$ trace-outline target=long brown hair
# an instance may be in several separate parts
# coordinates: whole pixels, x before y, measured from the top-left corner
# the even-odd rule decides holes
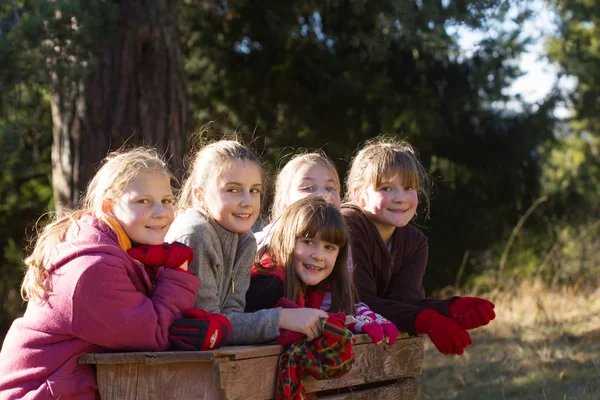
[[[293,252],[298,238],[314,238],[318,236],[321,240],[334,244],[340,248],[332,273],[319,285],[322,289],[328,284],[332,297],[331,311],[352,314],[354,309],[355,290],[350,278],[347,266],[347,258],[349,243],[347,227],[341,214],[333,204],[321,197],[313,196],[296,201],[285,209],[276,224],[271,240],[258,251],[256,266],[258,271],[265,273],[270,270],[260,267],[259,261],[267,252],[280,265],[284,267],[285,279],[284,297],[297,302],[299,297],[306,289],[305,285],[298,277],[293,266]]]

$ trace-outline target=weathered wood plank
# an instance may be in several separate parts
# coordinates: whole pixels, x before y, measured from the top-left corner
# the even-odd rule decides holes
[[[283,351],[283,347],[277,344],[269,344],[265,345],[239,346],[226,346],[216,350],[192,352],[182,351],[154,352],[105,353],[96,353],[83,355],[79,358],[79,362],[85,364],[121,364],[138,363],[150,365],[178,362],[209,362],[217,358],[225,357],[234,360],[275,355],[280,355]],[[366,335],[355,335],[355,344],[371,343],[371,339]],[[411,337],[404,333],[400,333],[398,341]]]
[[[370,343],[354,344],[354,354],[355,360],[352,370],[341,378],[319,381],[310,376],[303,381],[307,392],[315,392],[343,387],[357,386],[362,384],[406,377],[413,377],[420,374],[422,370],[423,350],[423,341],[421,337],[398,340],[393,346],[386,347]],[[257,399],[274,398],[279,356],[273,356],[261,358],[230,361],[223,360],[215,369],[216,378],[216,387],[224,392],[226,399]]]
[[[178,362],[210,362],[215,359],[220,358],[228,358],[233,360],[267,356],[272,355],[278,355],[282,353],[283,349],[281,345],[265,345],[261,346],[227,346],[216,350],[208,351],[195,351],[143,352],[119,353],[94,353],[83,355],[78,359],[79,363],[88,364],[124,364],[137,363],[149,365],[153,365]]]
[[[401,378],[395,383],[385,386],[370,389],[360,390],[337,394],[319,397],[320,400],[340,400],[344,399],[363,400],[418,400],[421,396],[421,388],[419,383],[413,378]]]
[[[409,339],[399,340],[394,345],[387,347],[370,343],[354,346],[354,364],[352,369],[348,374],[336,379],[318,381],[311,377],[305,378],[304,383],[307,392],[314,392],[341,387],[357,386],[362,384],[406,377],[413,377],[421,374],[424,351],[423,339],[419,337]]]
[[[192,364],[188,363],[176,363],[168,365],[153,366],[138,364],[98,365],[97,370],[97,380],[102,400],[139,400],[143,399],[152,400],[178,400],[189,399],[210,400],[222,398],[222,394],[216,390],[214,383],[213,365],[209,363]]]
[[[232,400],[261,400],[275,398],[276,383],[279,359],[279,355],[266,357],[232,361],[224,361],[215,365],[215,385],[218,390],[222,391],[223,395],[223,399]]]

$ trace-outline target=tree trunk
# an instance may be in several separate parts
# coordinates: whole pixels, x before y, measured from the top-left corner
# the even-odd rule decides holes
[[[108,152],[119,148],[125,144],[155,146],[169,161],[175,176],[182,176],[185,138],[188,132],[188,101],[184,75],[180,36],[177,25],[175,0],[131,0],[121,2],[117,34],[111,35],[109,42],[100,38],[100,50],[91,72],[84,80],[74,82],[53,77],[54,85],[51,99],[53,122],[53,139],[52,156],[54,197],[57,211],[77,206],[81,194]]]

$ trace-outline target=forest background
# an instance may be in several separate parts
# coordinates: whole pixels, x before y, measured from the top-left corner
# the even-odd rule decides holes
[[[435,181],[430,218],[416,221],[430,239],[430,260],[424,282],[429,293],[443,294],[459,288],[476,294],[511,288],[516,282],[535,281],[552,290],[597,288],[600,262],[600,161],[600,0],[550,0],[542,3],[555,15],[555,30],[536,37],[522,28],[535,16],[539,0],[344,0],[316,1],[206,0],[1,0],[0,13],[0,339],[25,306],[18,294],[29,237],[46,221],[45,212],[74,206],[100,161],[110,151],[127,144],[150,144],[166,154],[174,171],[181,178],[191,135],[211,121],[212,138],[235,131],[253,145],[273,174],[296,148],[323,149],[335,162],[342,177],[357,146],[369,138],[386,133],[412,142]],[[555,83],[544,99],[531,103],[507,90],[520,75],[519,59],[534,40],[543,43],[544,57],[575,83],[569,89]],[[478,32],[480,39],[469,53],[460,48],[458,31]]]

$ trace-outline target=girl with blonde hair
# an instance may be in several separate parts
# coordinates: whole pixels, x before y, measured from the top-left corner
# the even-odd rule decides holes
[[[293,156],[277,174],[273,203],[271,209],[271,223],[255,234],[259,248],[268,240],[278,219],[287,206],[300,199],[312,196],[319,196],[329,199],[339,210],[341,201],[340,197],[341,187],[340,178],[333,162],[321,151],[301,152]]]
[[[248,313],[244,312],[247,291],[250,283],[250,272],[257,249],[256,239],[250,229],[259,216],[261,199],[264,183],[262,166],[259,159],[250,149],[235,140],[219,140],[203,147],[193,156],[191,168],[183,186],[176,219],[168,233],[167,239],[182,242],[193,248],[196,256],[190,267],[201,279],[202,285],[197,294],[196,306],[213,313],[221,313],[231,320],[231,335],[227,344],[250,344],[268,341],[278,337],[280,328],[304,333],[310,337],[315,337],[321,318],[327,315],[323,310],[283,310],[279,308]]]
[[[88,352],[125,351],[163,351],[169,347],[169,328],[185,309],[192,306],[201,281],[186,269],[193,253],[180,246],[175,246],[171,264],[158,267],[152,282],[144,267],[127,253],[137,244],[161,246],[174,217],[171,176],[166,165],[153,149],[138,148],[127,151],[111,153],[88,186],[81,208],[47,225],[38,238],[32,253],[25,261],[27,269],[22,287],[23,299],[29,302],[24,316],[15,320],[4,341],[0,355],[0,391],[3,399],[54,398],[99,399],[94,370],[91,365],[77,363],[78,357]]]

